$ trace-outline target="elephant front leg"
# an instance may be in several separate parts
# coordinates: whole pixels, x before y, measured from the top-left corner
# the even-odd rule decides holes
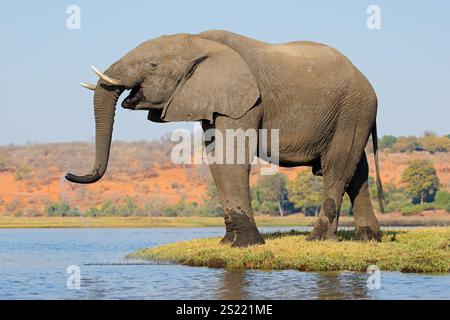
[[[337,181],[325,173],[324,180],[323,201],[321,209],[313,230],[308,237],[307,240],[338,240],[337,234],[339,216],[344,190],[344,183],[340,181]]]
[[[209,166],[216,185],[224,211],[224,218],[226,230],[226,235],[222,238],[221,243],[228,243],[235,247],[242,247],[259,244],[264,244],[264,240],[257,228],[251,208],[249,186],[249,165],[240,165],[214,164]]]

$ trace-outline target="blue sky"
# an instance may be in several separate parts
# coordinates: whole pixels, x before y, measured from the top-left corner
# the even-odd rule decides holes
[[[94,138],[94,127],[91,92],[78,85],[80,81],[95,82],[97,78],[89,68],[92,63],[102,70],[143,41],[165,34],[184,32],[196,33],[210,29],[225,29],[265,41],[277,43],[298,40],[308,40],[326,43],[336,48],[350,58],[372,83],[378,95],[379,103],[378,125],[380,134],[393,134],[397,135],[420,134],[426,129],[442,134],[450,133],[450,101],[448,95],[450,91],[450,1],[351,1],[157,1],[81,1],[35,2],[18,0],[2,3],[0,14],[0,37],[1,41],[0,82],[3,92],[0,104],[0,145],[34,142],[89,141]],[[145,112],[129,112],[118,107],[113,139],[128,141],[146,139],[156,139],[175,128],[194,128],[190,123],[157,124],[147,121]],[[381,8],[381,30],[370,30],[366,27],[367,7],[373,3]],[[70,30],[65,26],[68,15],[65,11],[69,5],[78,5],[81,10],[81,30]]]

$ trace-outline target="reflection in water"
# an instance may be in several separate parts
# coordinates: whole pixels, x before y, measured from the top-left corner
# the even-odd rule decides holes
[[[313,291],[313,297],[317,299],[368,299],[368,289],[366,285],[366,281],[367,275],[350,272],[344,272],[338,273],[335,272],[331,273],[314,273],[314,281],[315,287]]]
[[[368,299],[369,295],[366,280],[368,275],[364,274],[349,272],[325,272],[315,273],[301,272],[293,270],[281,271],[233,270],[223,270],[220,277],[217,293],[217,299],[325,299]]]
[[[217,294],[219,299],[227,300],[231,300],[248,299],[248,294],[247,290],[249,285],[248,281],[246,278],[246,272],[243,270],[223,270],[219,287]]]

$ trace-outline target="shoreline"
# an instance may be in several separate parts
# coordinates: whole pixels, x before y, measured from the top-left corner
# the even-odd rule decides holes
[[[157,228],[178,227],[182,228],[197,227],[220,227],[224,226],[223,217],[202,217],[198,216],[184,217],[32,217],[14,217],[4,216],[0,218],[0,229],[19,228]],[[407,227],[450,226],[450,214],[447,216],[440,216],[436,217],[424,216],[410,216],[406,217],[399,215],[378,215],[380,225],[384,227]],[[264,216],[255,216],[256,223],[260,227],[278,226],[279,227],[296,227],[313,226],[316,218],[314,217],[306,217],[300,214],[295,214],[284,217]],[[344,216],[339,219],[339,226],[348,227],[352,227],[354,223],[353,217]]]

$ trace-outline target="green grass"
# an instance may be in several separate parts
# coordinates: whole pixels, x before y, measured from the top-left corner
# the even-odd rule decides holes
[[[336,242],[327,241],[319,242],[311,242],[305,241],[306,233],[295,231],[284,233],[275,233],[265,234],[266,244],[244,248],[233,248],[228,245],[219,245],[219,238],[198,239],[189,241],[178,242],[136,251],[127,257],[131,258],[176,263],[191,266],[202,266],[232,269],[252,269],[275,270],[293,269],[303,271],[336,271],[340,270],[357,271],[366,271],[369,265],[377,265],[381,270],[424,273],[450,273],[450,227],[445,227],[421,229],[383,231],[382,243],[372,242],[357,242],[352,240],[354,233],[350,231],[340,231],[339,236],[342,241]]]

